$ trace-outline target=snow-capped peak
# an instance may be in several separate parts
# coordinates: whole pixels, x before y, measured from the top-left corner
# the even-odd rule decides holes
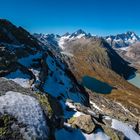
[[[140,41],[140,37],[133,32],[132,31],[128,31],[128,32],[120,34],[114,35],[112,35],[105,37],[106,41],[112,46],[116,48],[126,47],[131,45],[135,43]]]
[[[128,31],[124,34],[128,35],[133,36],[131,35],[136,35],[135,32],[131,31]]]
[[[82,34],[86,34],[86,32],[81,29],[80,29],[75,32],[73,33],[76,35]]]
[[[58,49],[64,50],[66,45],[65,44],[70,41],[73,40],[79,39],[83,38],[82,39],[94,37],[94,35],[92,35],[89,33],[87,33],[81,29],[80,29],[72,33],[70,33],[68,32],[61,36],[60,35],[50,34],[45,35],[43,34],[35,34],[33,35],[46,45],[50,44],[52,46]],[[140,38],[135,32],[129,31],[128,32],[120,34],[114,35],[110,35],[105,37],[106,40],[112,47],[117,48],[127,47],[132,45],[137,42],[140,42]]]
[[[58,43],[60,48],[63,49],[65,48],[64,45],[67,41],[69,41],[73,40],[87,37],[91,37],[91,34],[90,33],[88,34],[84,31],[81,29],[77,30],[78,31],[71,33],[73,34],[68,33],[68,32],[62,36],[58,39]]]
[[[70,34],[71,33],[67,32],[63,35],[61,36],[69,36]]]
[[[81,38],[87,36],[87,33],[81,29],[80,29],[75,32],[71,34],[70,38]]]

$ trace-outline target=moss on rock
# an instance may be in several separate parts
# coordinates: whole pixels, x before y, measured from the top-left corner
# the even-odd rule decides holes
[[[48,113],[48,117],[51,118],[53,114],[53,110],[51,106],[48,98],[50,98],[48,96],[50,95],[46,94],[43,94],[37,93],[36,96],[40,103],[40,104],[45,112],[47,115]]]
[[[23,138],[21,134],[20,135],[20,130],[18,124],[17,127],[15,130],[12,128],[12,125],[17,124],[17,120],[13,117],[9,115],[5,114],[3,115],[1,115],[0,118],[0,139],[11,140],[23,140]]]

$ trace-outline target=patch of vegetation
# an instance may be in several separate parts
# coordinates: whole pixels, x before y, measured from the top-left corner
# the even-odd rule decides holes
[[[36,96],[40,103],[45,112],[47,113],[49,118],[51,118],[53,114],[53,110],[51,106],[48,98],[50,98],[48,96],[50,95],[46,94],[37,93]]]
[[[112,131],[112,129],[107,127],[103,127],[104,132],[113,140],[120,140],[120,139],[116,133],[115,133],[113,129]]]
[[[68,121],[69,124],[71,124],[75,121],[76,117],[71,117]]]
[[[77,126],[73,124],[75,122],[76,118],[77,117],[71,117],[68,121],[68,123],[72,125],[73,126],[71,127],[76,129],[77,127]]]
[[[17,123],[17,120],[13,117],[9,115],[5,114],[3,115],[1,115],[0,118],[0,139],[5,140],[13,140],[18,139],[19,140],[23,140],[21,133],[20,135],[20,130],[19,129],[13,130],[11,126],[16,123]]]

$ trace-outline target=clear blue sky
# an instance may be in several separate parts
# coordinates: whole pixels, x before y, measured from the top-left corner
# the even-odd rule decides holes
[[[15,24],[20,25],[27,29],[31,32],[56,33],[62,34],[66,32],[72,32],[80,28],[84,30],[93,34],[101,35],[114,34],[128,31],[134,31],[140,35],[140,0],[0,0],[0,18],[7,18]]]

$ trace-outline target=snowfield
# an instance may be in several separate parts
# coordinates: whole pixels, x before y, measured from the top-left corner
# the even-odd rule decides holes
[[[24,138],[28,140],[31,140],[36,138],[41,139],[47,139],[49,131],[49,129],[46,123],[46,121],[44,117],[43,112],[37,100],[34,98],[30,96],[21,94],[21,93],[9,91],[5,95],[1,96],[0,97],[0,113],[4,114],[5,112],[17,118],[18,122],[25,124],[27,126],[26,131],[23,127],[21,131],[21,134],[22,132]]]
[[[59,46],[62,50],[66,48],[64,48],[65,41],[69,39],[70,35],[66,36],[63,36],[59,39],[58,44]]]

